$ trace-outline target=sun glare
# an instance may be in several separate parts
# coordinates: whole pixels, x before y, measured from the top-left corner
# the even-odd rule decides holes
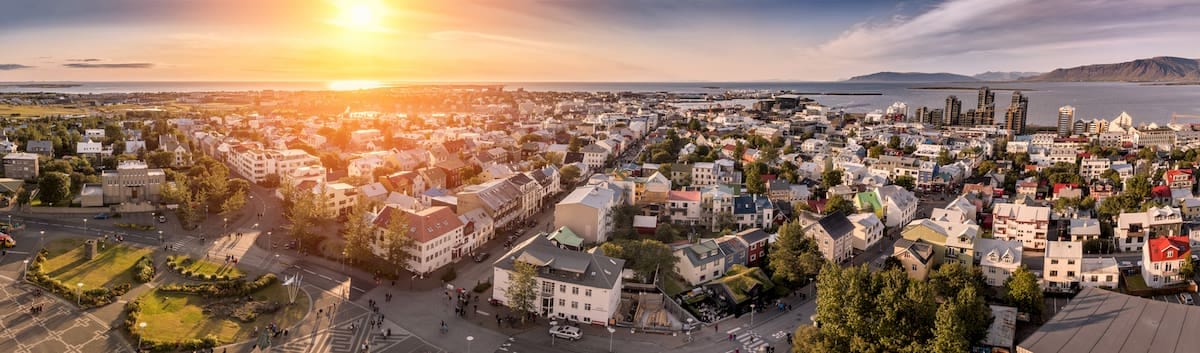
[[[386,6],[377,0],[343,0],[335,2],[338,13],[330,22],[341,27],[353,30],[362,31],[380,31],[384,29],[382,21],[382,17],[386,11]]]
[[[383,87],[382,83],[378,81],[368,80],[342,80],[340,81],[330,81],[327,85],[330,90],[339,91],[346,91],[372,89]]]

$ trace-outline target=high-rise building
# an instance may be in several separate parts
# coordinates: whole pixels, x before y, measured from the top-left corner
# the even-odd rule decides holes
[[[988,87],[984,86],[979,89],[978,94],[978,102],[975,117],[975,124],[982,125],[990,125],[994,124],[995,107],[994,100],[994,92]]]
[[[933,122],[928,119],[927,118],[929,114],[929,108],[923,106],[918,108],[917,108],[913,117],[913,121],[919,123],[929,125],[933,125]]]
[[[1028,97],[1023,96],[1020,91],[1014,91],[1012,95],[1012,100],[1010,106],[1007,110],[1005,116],[1005,120],[1003,128],[1010,131],[1010,136],[1020,135],[1025,133],[1026,121],[1028,105]]]
[[[951,95],[946,98],[944,111],[941,117],[943,126],[956,126],[960,125],[961,109],[961,102],[955,95]]]
[[[1060,137],[1066,137],[1071,135],[1073,131],[1074,118],[1075,114],[1075,107],[1068,105],[1059,108],[1058,113],[1057,128],[1057,132]]]

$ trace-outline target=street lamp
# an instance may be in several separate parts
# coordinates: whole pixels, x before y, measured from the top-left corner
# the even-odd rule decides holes
[[[87,223],[88,219],[84,218],[83,220],[84,226],[84,231],[86,234],[87,228]]]
[[[29,259],[28,261],[28,259],[22,261],[23,265],[22,278],[22,280],[24,280],[27,272]]]
[[[467,349],[467,353],[470,353],[471,351],[471,344],[474,339],[474,337],[472,336],[467,336],[466,338],[468,345]]]
[[[612,327],[611,326],[606,328],[607,330],[610,334],[610,338],[609,353],[613,352],[613,334],[614,334],[616,330]]]
[[[77,285],[78,289],[77,294],[77,305],[81,305],[82,289],[84,285],[81,281]]]
[[[144,334],[144,329],[147,325],[147,323],[143,322],[138,323],[139,329],[138,334],[139,340],[138,349],[136,350],[140,351],[140,347],[142,343],[142,338]]]
[[[158,231],[159,236],[160,244],[165,242],[163,235],[163,231],[161,230]]]
[[[267,232],[269,240],[269,241],[271,244],[273,249],[275,248],[275,244],[273,241],[272,232],[270,231]]]
[[[551,328],[553,331],[557,325],[557,321],[550,321]],[[551,337],[552,339],[552,346],[554,345],[555,341],[555,336],[552,331]]]
[[[227,232],[228,220],[227,216],[226,218],[223,218],[223,231]]]
[[[40,249],[43,245],[44,241],[45,231],[43,230],[41,231],[39,231],[40,236],[39,240],[39,244],[38,248]]]
[[[750,304],[751,312],[751,318],[750,325],[753,326],[754,324],[754,316],[756,304]]]

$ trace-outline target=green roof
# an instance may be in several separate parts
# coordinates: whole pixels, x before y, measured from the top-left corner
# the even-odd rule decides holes
[[[860,208],[865,208],[865,206],[870,206],[872,210],[878,217],[882,219],[884,215],[884,209],[876,193],[872,191],[868,192],[861,192],[856,195],[856,206]]]
[[[548,235],[547,238],[560,244],[580,248],[582,247],[584,240],[564,225],[554,232]]]
[[[756,267],[752,268],[748,268],[740,265],[734,265],[724,277],[714,281],[727,288],[735,303],[741,303],[749,299],[749,291],[755,284],[761,284],[761,288],[764,292],[774,287],[774,284],[761,268]]]

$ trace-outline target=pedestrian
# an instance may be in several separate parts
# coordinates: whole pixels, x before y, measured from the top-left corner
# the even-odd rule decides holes
[[[718,332],[719,330],[719,325],[715,323],[714,324],[714,332]]]
[[[287,337],[289,332],[288,328],[287,330],[286,328],[283,332],[284,337]]]
[[[733,339],[733,334],[728,334],[727,339],[727,341],[732,341]]]

